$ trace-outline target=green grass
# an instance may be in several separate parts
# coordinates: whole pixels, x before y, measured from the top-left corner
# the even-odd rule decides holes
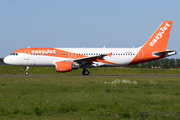
[[[171,119],[180,119],[180,78],[176,78],[148,77],[144,78],[140,77],[131,78],[133,77],[93,77],[0,77],[0,119],[64,119],[68,120],[75,119],[110,119],[143,119],[152,120],[156,119],[160,120]],[[131,84],[122,83],[122,80],[126,81],[129,80]],[[115,83],[115,80],[121,80],[121,83]]]
[[[158,75],[176,75],[180,74],[180,69],[155,69],[137,68],[129,68],[111,67],[107,67],[105,68],[88,68],[90,75]],[[57,74],[64,75],[82,75],[82,69],[80,69],[72,70],[71,72],[63,73],[57,73],[54,67],[30,67],[30,71],[29,69],[30,74],[35,75],[41,75],[45,74],[52,75],[59,75]],[[0,66],[0,75],[24,75],[25,73],[25,67],[13,66],[8,66],[4,65],[6,66]]]

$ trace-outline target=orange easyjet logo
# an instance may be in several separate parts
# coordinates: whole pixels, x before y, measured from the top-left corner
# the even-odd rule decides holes
[[[154,46],[154,45],[159,39],[163,37],[163,35],[168,28],[169,26],[170,28],[170,24],[167,23],[169,22],[165,23],[165,26],[160,28],[160,31],[159,32],[155,37],[150,43],[150,46]]]

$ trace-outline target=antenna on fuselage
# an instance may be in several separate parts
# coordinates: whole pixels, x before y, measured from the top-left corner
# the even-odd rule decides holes
[[[30,48],[30,46],[27,47]]]

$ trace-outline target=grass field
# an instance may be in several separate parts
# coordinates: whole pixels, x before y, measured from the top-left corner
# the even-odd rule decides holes
[[[155,69],[137,68],[129,68],[111,67],[100,68],[102,67],[98,68],[88,68],[90,75],[158,75],[179,75],[180,73],[180,69]],[[57,74],[62,75],[82,75],[82,70],[84,69],[78,69],[70,71],[72,72],[62,73],[57,73],[54,67],[30,67],[30,71],[29,69],[30,74],[35,75],[42,75],[44,74],[53,75]],[[0,68],[0,75],[24,75],[26,70],[25,67],[13,66],[6,66],[1,65]]]
[[[157,119],[159,120],[180,119],[180,78],[176,78],[148,77],[145,78],[141,77],[104,77],[0,77],[0,119],[59,119],[65,120],[78,119],[103,119],[141,119],[152,120]]]

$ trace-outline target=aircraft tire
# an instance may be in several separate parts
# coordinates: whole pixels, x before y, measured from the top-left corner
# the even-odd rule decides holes
[[[84,75],[89,75],[89,71],[87,70],[83,70],[82,73]]]
[[[25,75],[29,75],[29,72],[27,71],[26,70]]]

